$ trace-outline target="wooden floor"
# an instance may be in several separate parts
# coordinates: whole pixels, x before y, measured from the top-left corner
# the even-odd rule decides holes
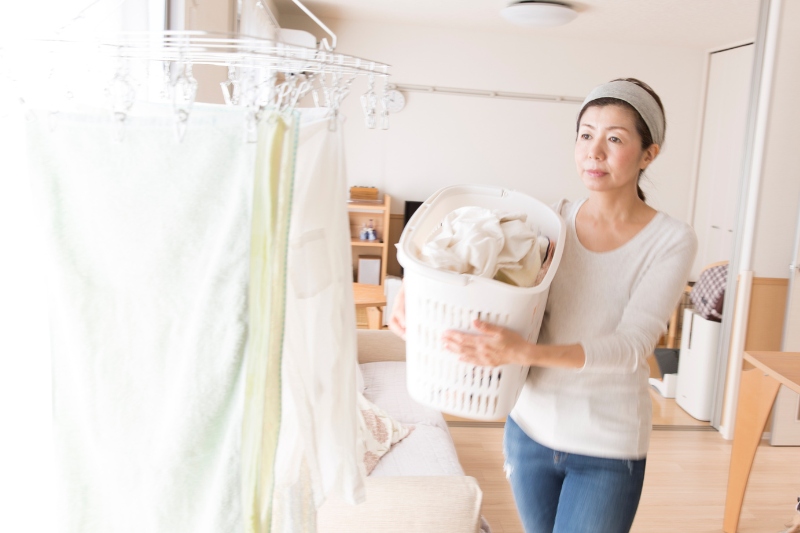
[[[657,429],[653,431],[643,494],[632,533],[721,533],[722,520],[731,442],[723,440],[717,431],[675,426],[670,429]],[[772,447],[764,441],[758,451],[746,495],[739,529],[739,533],[779,533],[791,518],[800,490],[800,447]],[[502,441],[502,427],[450,427],[462,465],[467,475],[477,478],[483,492],[483,514],[495,533],[523,533],[503,470]]]
[[[663,397],[652,387],[650,392],[653,408],[653,418],[652,423],[654,427],[665,426],[700,426],[707,427],[711,425],[706,421],[700,421],[694,418],[687,413],[678,405],[674,399],[667,399]]]

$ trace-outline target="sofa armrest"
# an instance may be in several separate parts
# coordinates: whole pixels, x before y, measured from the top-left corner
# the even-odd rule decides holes
[[[348,504],[337,496],[333,496],[318,510],[317,521],[318,533],[372,533],[376,532],[387,533],[427,532],[448,533],[476,533],[480,531],[480,513],[482,501],[482,493],[475,478],[466,476],[410,476],[366,478],[366,502],[356,506]]]
[[[362,364],[364,363],[386,361],[405,361],[406,355],[405,341],[389,330],[369,330],[357,329],[358,362]]]

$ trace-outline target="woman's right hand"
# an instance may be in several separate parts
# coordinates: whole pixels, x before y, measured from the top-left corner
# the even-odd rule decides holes
[[[395,298],[391,316],[388,327],[393,332],[400,337],[405,340],[406,327],[405,312],[405,306],[404,285],[401,286]]]

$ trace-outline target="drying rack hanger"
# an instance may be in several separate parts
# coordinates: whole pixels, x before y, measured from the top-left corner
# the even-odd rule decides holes
[[[91,58],[111,71],[106,79],[105,95],[117,128],[117,136],[121,141],[125,124],[142,85],[141,80],[135,79],[133,63],[162,65],[162,99],[171,100],[176,119],[178,137],[182,141],[197,93],[198,83],[192,72],[193,65],[210,65],[228,67],[228,79],[220,83],[225,104],[247,108],[246,139],[251,142],[255,140],[256,124],[267,107],[281,111],[294,109],[300,99],[311,93],[316,106],[329,109],[330,129],[337,128],[339,107],[350,92],[353,81],[359,77],[367,77],[368,89],[360,98],[367,128],[388,129],[387,82],[390,67],[386,64],[335,52],[336,35],[298,0],[292,0],[330,36],[332,42],[322,39],[317,48],[303,47],[273,39],[233,33],[179,30],[124,32],[98,37],[73,36],[68,30],[70,26],[101,0],[97,0],[50,38],[26,39],[20,52],[21,56],[35,56],[36,52],[48,54],[56,49],[69,51],[81,57]],[[274,22],[275,18],[263,2],[258,0],[255,5],[266,12]],[[376,80],[383,80],[380,96],[376,91]],[[50,71],[58,70],[59,65],[53,65]],[[58,85],[48,82],[47,87]]]
[[[133,32],[123,32],[92,44],[115,49],[120,57],[168,61],[176,61],[227,66],[246,66],[256,64],[280,69],[288,61],[298,60],[307,65],[311,72],[338,72],[344,74],[388,76],[389,65],[373,61],[334,52],[337,44],[337,35],[299,0],[291,1],[332,39],[322,38],[318,47],[313,49],[265,38],[249,36],[239,33],[209,32],[186,30],[176,30]],[[58,31],[57,35],[64,35],[70,27],[104,0],[95,0]],[[276,29],[280,27],[274,14],[262,0],[256,0],[255,7],[267,14]],[[54,38],[38,40],[54,43],[81,42],[81,39]],[[297,64],[288,64],[288,72],[296,73]]]
[[[189,30],[168,30],[161,32],[125,32],[103,39],[70,39],[66,38],[36,39],[35,42],[47,45],[69,45],[97,47],[104,55],[126,59],[137,59],[223,66],[237,66],[245,68],[265,67],[295,73],[299,71],[313,73],[339,73],[345,75],[370,75],[383,78],[388,76],[390,65],[330,51],[323,46],[317,49],[304,47],[264,38],[243,36],[230,33]]]

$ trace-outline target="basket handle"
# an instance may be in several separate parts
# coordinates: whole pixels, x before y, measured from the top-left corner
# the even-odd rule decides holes
[[[420,205],[416,210],[409,221],[407,226],[414,227],[416,222],[423,214],[426,211],[430,208],[430,199]]]
[[[465,286],[469,284],[475,276],[464,274],[459,274],[438,269],[425,265],[416,259],[413,265],[406,266],[405,268],[419,271],[419,269],[424,269],[424,277],[452,285],[461,286]],[[402,253],[399,249],[398,254]]]
[[[424,213],[438,198],[452,189],[463,189],[463,186],[451,186],[442,188],[437,191],[418,207],[406,225],[402,233],[397,246],[401,248],[406,234],[411,232],[416,226],[417,220],[422,217]],[[498,187],[482,186],[469,186],[466,188],[481,189],[480,193],[489,196],[493,196],[504,197],[515,191]]]
[[[417,222],[422,215],[430,206],[429,201],[427,201],[420,205],[409,220],[404,229],[397,244],[398,251],[402,248],[407,235],[409,235],[416,226]]]

